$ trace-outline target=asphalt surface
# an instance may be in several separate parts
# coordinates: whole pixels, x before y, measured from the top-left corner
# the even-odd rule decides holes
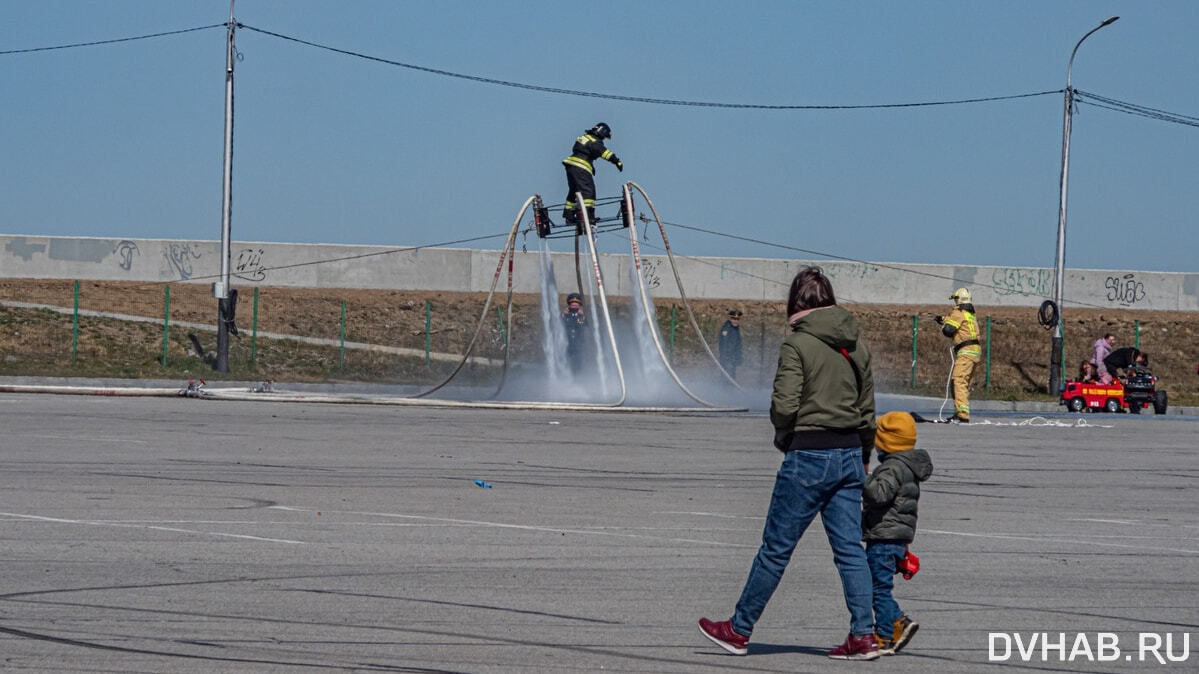
[[[831,661],[824,653],[845,638],[849,622],[828,545],[818,522],[803,537],[781,586],[754,633],[747,658],[727,655],[697,633],[698,617],[728,618],[757,546],[778,456],[764,415],[631,414],[457,409],[2,393],[0,397],[0,668],[5,671],[184,672],[396,671],[407,672],[826,672],[864,667],[895,672],[1196,671],[1199,667],[1199,448],[1199,418],[1184,416],[977,414],[971,426],[921,424],[919,446],[929,449],[937,468],[924,489],[917,541],[923,569],[912,580],[897,580],[896,599],[922,627],[906,651],[871,664]],[[910,409],[920,401],[880,398],[880,406]],[[1160,639],[1163,664],[1138,644]],[[1062,649],[1041,647],[1045,633]]]

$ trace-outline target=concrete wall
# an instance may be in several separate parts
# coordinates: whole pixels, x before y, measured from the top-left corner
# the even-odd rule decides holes
[[[784,300],[793,273],[808,263],[819,264],[831,276],[840,300],[884,304],[944,304],[955,287],[968,286],[979,306],[1036,306],[1052,294],[1053,268],[1021,267],[989,267],[739,258],[676,258],[679,276],[689,299]],[[486,292],[491,287],[499,261],[499,251],[436,248],[400,249],[377,246],[235,242],[230,250],[234,287],[277,286]],[[112,281],[213,283],[219,275],[219,241],[141,240],[0,235],[0,278],[78,279]],[[1199,311],[1199,274],[1111,270],[1067,269],[1065,283],[1066,306],[1133,309]],[[645,256],[642,272],[655,298],[679,298],[678,287],[667,256]],[[601,255],[601,267],[609,294],[629,295],[633,289],[629,255]],[[515,291],[522,293],[539,293],[538,251],[515,253]],[[552,256],[560,292],[574,290],[574,254],[556,253]],[[506,291],[506,264],[496,288]]]

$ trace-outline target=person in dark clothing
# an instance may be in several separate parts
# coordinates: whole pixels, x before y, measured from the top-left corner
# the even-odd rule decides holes
[[[1126,370],[1125,375],[1130,367],[1137,365],[1148,365],[1148,356],[1135,347],[1124,347],[1113,351],[1103,360],[1107,371],[1114,379],[1117,375],[1117,371],[1120,369]]]
[[[597,159],[604,159],[616,166],[619,171],[623,171],[623,165],[620,159],[610,150],[606,148],[603,141],[612,137],[610,126],[601,121],[577,138],[573,146],[571,155],[562,160],[565,169],[568,185],[568,189],[563,212],[566,223],[579,226],[580,222],[578,215],[580,206],[576,202],[576,194],[581,194],[590,221],[594,226],[596,194],[594,178],[595,169],[593,163]]]
[[[735,379],[736,375],[736,370],[742,360],[741,344],[740,323],[743,313],[739,310],[733,309],[728,312],[728,319],[722,326],[718,340],[720,364],[730,376]]]
[[[567,309],[561,314],[566,338],[566,355],[573,374],[577,375],[582,367],[586,337],[587,319],[582,307],[582,296],[578,293],[570,293],[567,297]]]

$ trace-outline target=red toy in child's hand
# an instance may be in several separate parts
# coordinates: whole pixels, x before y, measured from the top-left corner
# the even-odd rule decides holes
[[[904,579],[908,580],[918,573],[920,566],[919,557],[905,547],[905,556],[901,559],[897,565],[898,572],[902,573]]]

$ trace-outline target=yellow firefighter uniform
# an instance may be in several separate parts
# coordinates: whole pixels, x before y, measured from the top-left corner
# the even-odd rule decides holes
[[[953,384],[955,410],[953,420],[960,422],[970,422],[969,392],[973,377],[981,361],[981,347],[979,326],[969,291],[965,288],[958,288],[950,298],[955,304],[955,308],[948,316],[938,317],[937,322],[941,324],[943,333],[953,340],[954,363],[951,376]]]

